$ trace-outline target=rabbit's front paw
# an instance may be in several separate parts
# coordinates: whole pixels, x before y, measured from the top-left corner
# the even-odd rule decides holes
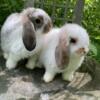
[[[48,72],[47,71],[43,77],[43,80],[47,83],[53,80],[54,76],[54,74]]]
[[[72,81],[74,76],[73,73],[69,74],[67,73],[63,73],[62,76],[63,80],[68,81]]]
[[[6,62],[6,67],[10,70],[15,68],[16,66],[16,62],[15,62],[10,59],[9,58]]]
[[[29,62],[26,64],[26,68],[31,69],[31,70],[34,69],[35,65],[34,60],[33,62]]]
[[[26,68],[31,69],[31,70],[35,68],[36,66],[37,56],[35,54],[34,57],[30,57],[28,60],[27,65],[26,63]]]
[[[4,58],[7,59],[8,59],[8,54],[7,53],[3,53]]]

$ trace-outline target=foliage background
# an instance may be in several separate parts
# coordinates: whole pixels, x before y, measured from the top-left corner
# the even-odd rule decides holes
[[[87,30],[90,36],[91,42],[91,47],[90,45],[91,51],[91,53],[90,51],[89,56],[91,56],[96,59],[96,60],[100,62],[100,1],[98,0],[85,0],[84,10],[83,15],[82,24]],[[55,0],[35,0],[36,1],[35,3],[35,7],[39,7],[44,9],[45,10],[46,10],[53,20],[54,24],[58,26],[59,26],[65,23],[65,22],[69,22],[72,21],[73,17],[73,14],[74,10],[73,10],[75,7],[76,0],[56,0],[54,1],[56,2],[52,2]],[[4,22],[7,16],[12,13],[18,11],[16,12],[20,12],[25,6],[25,2],[26,4],[28,0],[0,0],[0,25],[1,27]],[[42,7],[40,4],[45,1],[45,6],[42,5]],[[65,10],[65,6],[66,8],[66,12],[64,12]],[[54,9],[56,7],[55,11]],[[53,5],[57,5],[55,6]]]

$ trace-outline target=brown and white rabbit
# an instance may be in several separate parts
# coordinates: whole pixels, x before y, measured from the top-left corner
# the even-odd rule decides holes
[[[17,64],[18,61],[24,58],[26,58],[30,56],[35,54],[36,53],[41,49],[42,37],[45,34],[52,28],[52,22],[49,16],[44,10],[37,8],[27,8],[22,11],[23,12],[18,13],[14,13],[9,16],[8,17],[5,22],[1,30],[1,47],[3,51],[4,56],[6,60],[6,67],[9,69],[15,68]]]
[[[74,73],[81,65],[83,61],[86,54],[88,53],[89,49],[89,37],[85,29],[80,26],[76,24],[65,24],[64,26],[60,28],[56,28],[52,29],[49,33],[45,35],[44,40],[43,48],[40,54],[39,63],[44,65],[45,69],[45,73],[43,77],[43,79],[45,82],[49,82],[53,80],[53,79],[57,73],[62,73],[62,77],[64,80],[71,81],[73,78]]]

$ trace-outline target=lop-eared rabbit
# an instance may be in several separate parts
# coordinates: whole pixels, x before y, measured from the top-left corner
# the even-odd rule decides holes
[[[34,55],[39,52],[41,48],[41,44],[43,39],[42,40],[43,35],[49,32],[52,27],[52,22],[49,16],[44,10],[37,8],[27,8],[25,9],[19,13],[14,13],[9,16],[8,17],[4,23],[1,30],[1,46],[3,53],[4,57],[6,60],[6,66],[8,69],[12,69],[16,67],[18,61],[22,59],[30,57],[32,55]]]
[[[43,47],[39,57],[39,63],[43,65],[45,69],[45,73],[43,77],[43,79],[45,82],[49,82],[53,80],[53,79],[57,73],[62,73],[62,77],[64,80],[71,81],[73,79],[74,73],[81,65],[83,61],[86,54],[88,53],[89,49],[89,38],[88,34],[86,30],[80,26],[76,24],[66,24],[60,28],[54,28],[47,34],[45,34],[44,39]],[[34,61],[31,61],[29,65],[32,69],[32,63],[34,65]],[[35,67],[33,65],[33,68]]]

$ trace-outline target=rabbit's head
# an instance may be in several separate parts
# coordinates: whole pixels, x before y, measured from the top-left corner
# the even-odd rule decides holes
[[[66,36],[66,40],[69,46],[70,56],[79,56],[79,57],[83,56],[87,54],[89,50],[89,38],[88,34],[85,29],[80,26],[76,24],[67,24],[63,26],[61,30],[64,34],[65,32],[67,37]]]
[[[55,56],[58,67],[60,67],[60,69],[64,69],[69,63],[71,57],[75,57],[79,58],[86,55],[88,53],[89,49],[89,37],[85,29],[84,29],[80,26],[76,24],[66,24],[62,27],[61,28],[59,32],[60,34],[58,46],[56,47]]]
[[[49,16],[44,10],[37,8],[28,8],[26,9],[21,13],[23,17],[22,19],[24,24],[24,28],[23,41],[25,46],[27,50],[31,51],[35,48],[36,44],[36,40],[37,36],[41,36],[40,35],[48,33],[52,27],[52,22]]]

